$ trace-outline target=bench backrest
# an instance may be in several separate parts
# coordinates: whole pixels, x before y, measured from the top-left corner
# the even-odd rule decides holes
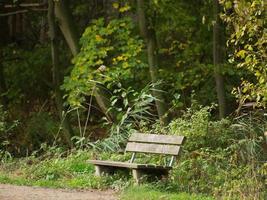
[[[135,154],[136,153],[151,153],[156,154],[173,155],[172,160],[173,160],[174,156],[178,156],[180,150],[180,146],[183,144],[185,137],[183,136],[165,135],[151,134],[136,133],[132,134],[128,141],[125,152],[132,152],[134,153],[132,157],[131,162],[133,162]],[[170,164],[171,165],[173,161]]]

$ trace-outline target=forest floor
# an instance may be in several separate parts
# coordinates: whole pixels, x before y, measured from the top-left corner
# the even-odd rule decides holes
[[[110,190],[100,191],[102,190],[85,190],[55,189],[36,187],[22,186],[18,186],[6,184],[0,184],[0,200],[55,200],[117,200],[118,198],[114,191]]]

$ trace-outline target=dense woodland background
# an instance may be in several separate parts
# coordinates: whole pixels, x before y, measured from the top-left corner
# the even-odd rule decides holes
[[[210,193],[203,181],[215,176],[212,193],[219,196],[223,194],[230,197],[240,193],[246,197],[264,198],[263,193],[266,183],[267,136],[263,136],[266,130],[267,74],[267,55],[266,2],[262,0],[97,0],[58,0],[0,0],[0,155],[2,160],[14,157],[28,156],[33,153],[41,154],[44,145],[61,147],[65,149],[92,149],[96,151],[115,152],[122,149],[129,135],[135,131],[169,134],[185,135],[187,140],[181,173],[174,180],[178,180],[183,184],[194,191]],[[230,174],[225,176],[221,170]]]

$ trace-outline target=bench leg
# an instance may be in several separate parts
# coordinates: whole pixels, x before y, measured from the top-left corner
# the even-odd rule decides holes
[[[141,179],[143,175],[143,172],[140,170],[136,169],[132,169],[133,178],[135,179],[136,184],[140,184],[141,183]]]
[[[114,170],[110,170],[112,169],[104,166],[95,165],[95,176],[102,176],[104,174],[108,174],[112,172]]]
[[[167,178],[168,176],[168,171],[164,170],[159,170],[143,169],[132,169],[133,178],[134,178],[136,183],[139,184],[141,183],[143,177],[144,178],[146,175],[147,180],[151,180],[153,181],[159,179],[163,180]]]

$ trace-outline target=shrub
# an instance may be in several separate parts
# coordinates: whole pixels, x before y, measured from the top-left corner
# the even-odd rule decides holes
[[[40,148],[42,143],[46,143],[51,146],[56,139],[59,128],[59,123],[47,112],[41,112],[39,113],[35,113],[30,117],[26,123],[27,125],[25,129],[25,133],[26,143],[28,150],[35,150]]]
[[[212,121],[210,112],[213,107],[209,106],[204,107],[200,106],[199,109],[193,108],[188,108],[182,117],[174,120],[170,123],[169,128],[169,134],[181,135],[186,136],[187,140],[185,144],[186,150],[191,151],[199,149],[204,147],[208,147],[212,149],[216,149],[218,147],[223,147],[227,146],[227,138],[232,138],[232,131],[230,126],[232,121],[225,119],[218,121]]]
[[[216,198],[229,199],[264,199],[264,176],[266,170],[263,164],[266,160],[266,153],[263,152],[263,133],[266,126],[266,121],[261,113],[255,112],[246,114],[242,116],[232,119],[224,119],[217,121],[211,120],[210,111],[211,107],[199,107],[200,109],[189,108],[181,118],[176,119],[169,124],[169,132],[173,134],[184,135],[188,138],[185,144],[185,154],[171,173],[171,180],[168,184],[169,188],[176,191],[199,192],[213,194]]]
[[[9,153],[8,148],[11,144],[11,140],[13,136],[14,135],[12,130],[17,126],[18,122],[19,121],[16,121],[8,122],[8,113],[5,111],[4,110],[2,105],[0,105],[0,160],[3,161],[7,159],[11,158],[11,154]]]
[[[95,150],[108,151],[113,152],[117,152],[125,147],[128,138],[131,133],[140,129],[142,122],[149,123],[154,117],[151,111],[155,98],[150,94],[154,86],[152,83],[148,85],[140,91],[136,91],[132,88],[123,88],[122,84],[117,83],[117,89],[115,89],[111,98],[111,106],[108,111],[116,115],[116,121],[111,125],[109,133],[109,137],[105,139],[100,141],[100,140],[93,143],[89,143]]]

